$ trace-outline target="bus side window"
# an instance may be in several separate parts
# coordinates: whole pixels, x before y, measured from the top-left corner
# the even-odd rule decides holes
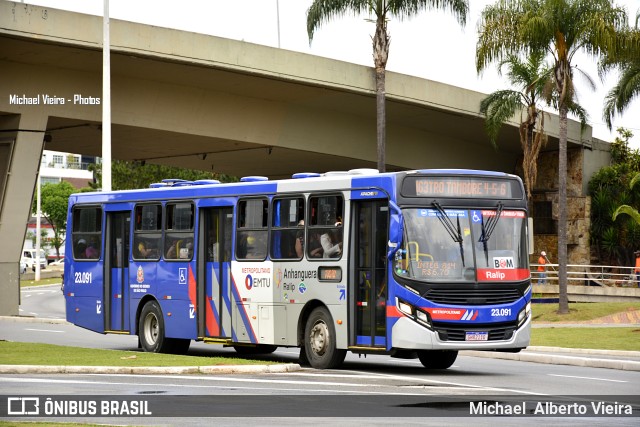
[[[238,219],[236,241],[236,255],[237,259],[263,260],[267,257],[268,221],[268,201],[265,199],[247,199],[238,201]]]
[[[308,255],[311,258],[323,257],[324,258],[340,258],[342,254],[343,231],[342,220],[344,214],[343,199],[341,195],[324,195],[322,196],[313,196],[309,198],[310,213]]]
[[[300,197],[274,198],[271,207],[271,215],[272,219],[270,240],[271,244],[270,255],[271,259],[301,259],[303,255],[304,237],[305,230],[304,225],[304,198]]]
[[[156,260],[160,259],[161,241],[162,235],[161,230],[162,220],[162,206],[157,203],[153,204],[137,205],[135,208],[135,219],[132,256],[133,260]]]
[[[166,206],[166,218],[164,256],[167,260],[189,261],[193,258],[194,238],[194,205],[190,202],[180,202],[178,203],[168,203]]]
[[[73,213],[72,240],[73,258],[81,260],[99,260],[102,246],[102,208],[93,206],[79,207],[74,208]]]

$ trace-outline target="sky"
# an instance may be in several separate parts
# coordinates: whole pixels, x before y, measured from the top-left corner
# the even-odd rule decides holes
[[[366,66],[373,66],[371,39],[375,24],[367,20],[365,15],[340,17],[322,25],[316,32],[310,45],[306,30],[306,12],[313,0],[109,0],[109,14],[111,18],[212,35],[311,54]],[[470,8],[466,26],[462,28],[450,13],[438,10],[428,11],[408,20],[391,19],[388,25],[391,41],[387,70],[440,82],[488,94],[496,90],[509,88],[507,80],[498,74],[494,66],[490,66],[479,77],[475,67],[475,48],[477,40],[477,26],[481,11],[496,0],[469,0]],[[630,143],[631,147],[640,149],[640,98],[636,98],[623,115],[614,117],[612,132],[608,130],[602,118],[602,108],[606,94],[616,82],[617,74],[612,72],[604,81],[599,80],[595,60],[585,55],[574,57],[574,64],[587,73],[597,83],[595,92],[578,76],[577,87],[579,102],[589,113],[588,124],[593,127],[593,136],[606,141],[614,141],[617,127],[624,127],[635,133]],[[103,15],[103,0],[28,0],[26,3],[96,15]],[[612,0],[626,8],[632,23],[640,9],[640,0]]]

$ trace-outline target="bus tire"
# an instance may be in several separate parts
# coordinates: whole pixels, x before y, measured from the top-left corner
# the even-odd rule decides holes
[[[423,350],[417,352],[419,360],[425,368],[432,369],[446,369],[452,366],[456,359],[459,351],[449,350]]]
[[[299,363],[302,367],[309,367],[311,366],[308,359],[306,352],[306,348],[303,346],[300,348]]]
[[[273,353],[277,348],[277,346],[273,345],[260,344],[253,346],[239,346],[241,345],[233,346],[236,352],[241,355],[250,355],[269,354]]]
[[[143,308],[139,320],[139,338],[142,349],[147,352],[162,353],[170,352],[171,342],[165,336],[165,330],[163,317],[159,304],[155,301],[148,301]]]
[[[346,350],[336,349],[336,340],[335,329],[331,315],[325,307],[318,307],[311,312],[305,327],[304,344],[305,353],[311,367],[318,369],[330,369],[338,367],[344,361],[346,354]]]

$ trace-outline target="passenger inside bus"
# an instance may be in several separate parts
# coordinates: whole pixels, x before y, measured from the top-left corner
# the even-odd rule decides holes
[[[297,227],[301,227],[297,232],[296,236],[295,245],[295,251],[298,258],[302,258],[304,253],[304,220],[300,220]]]
[[[193,252],[193,244],[192,239],[188,238],[189,239],[176,239],[169,247],[166,253],[166,259],[191,259]]]
[[[335,225],[336,228],[329,230],[321,236],[321,240],[320,240],[323,251],[323,258],[337,258],[341,256],[342,250],[342,243],[341,238],[342,232],[341,228],[342,224],[338,221]]]
[[[88,259],[99,259],[100,255],[99,248],[98,250],[98,245],[95,240],[96,239],[92,239],[88,245],[85,251],[85,257]]]
[[[137,258],[146,259],[150,259],[157,258],[157,250],[150,247],[149,243],[145,241],[140,241],[137,246],[138,255]]]
[[[312,233],[310,231],[308,242],[308,258],[323,258],[323,249],[321,243],[321,233],[316,231]]]
[[[86,259],[86,240],[84,239],[79,239],[76,244],[75,247],[75,252],[74,254],[76,258],[81,259]]]

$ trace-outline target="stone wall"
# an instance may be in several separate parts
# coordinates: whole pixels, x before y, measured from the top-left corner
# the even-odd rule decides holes
[[[583,176],[583,169],[584,157],[582,149],[573,149],[567,151],[567,159],[568,171],[567,178],[568,234],[567,238],[568,246],[568,264],[590,264],[590,218],[591,202],[590,197],[583,194],[583,179],[589,179]],[[538,174],[536,183],[533,189],[530,209],[532,218],[537,216],[533,207],[534,203],[543,201],[552,202],[552,217],[554,221],[558,221],[558,151],[550,151],[541,153],[538,162]],[[534,230],[534,253],[530,261],[536,263],[541,250],[545,250],[551,263],[557,263],[557,253],[558,239],[556,234],[539,234]]]

